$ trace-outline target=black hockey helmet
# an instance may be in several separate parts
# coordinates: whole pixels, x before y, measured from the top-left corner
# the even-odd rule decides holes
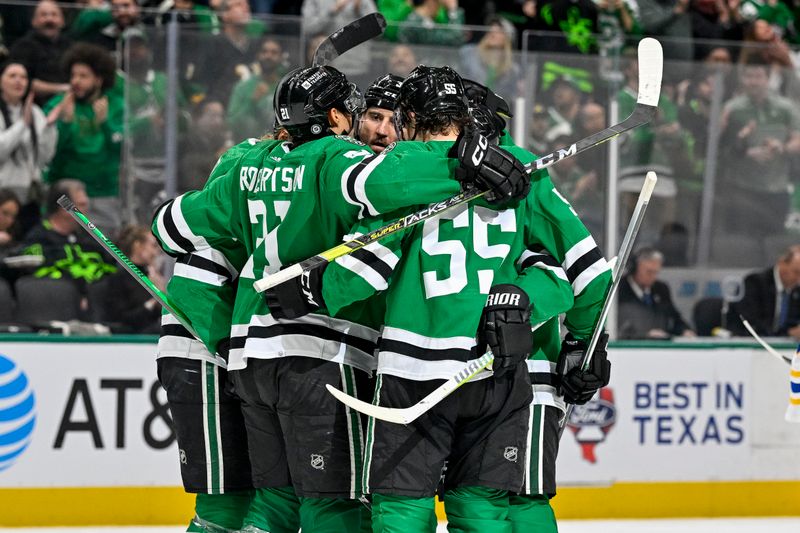
[[[513,117],[508,104],[504,99],[482,84],[468,79],[462,79],[470,108],[470,113],[481,134],[492,140],[499,138],[506,126],[506,119]]]
[[[387,74],[376,79],[365,92],[366,108],[375,107],[393,111],[397,103],[401,86],[404,81],[402,77],[392,74]]]
[[[469,108],[464,89],[462,78],[450,67],[428,67],[424,65],[419,65],[406,77],[400,88],[400,93],[395,111],[395,125],[398,131],[398,138],[403,138],[402,131],[411,118],[410,113],[414,112],[416,124],[424,123],[426,118],[433,117],[461,118],[469,116]]]
[[[284,127],[291,136],[293,144],[300,144],[326,136],[331,134],[327,116],[328,110],[335,108],[352,115],[355,122],[356,115],[362,111],[364,106],[363,96],[356,86],[348,81],[344,74],[331,66],[321,66],[295,69],[284,76],[277,86],[273,103],[277,130]]]

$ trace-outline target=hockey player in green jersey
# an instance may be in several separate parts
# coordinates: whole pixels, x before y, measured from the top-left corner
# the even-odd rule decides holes
[[[556,481],[555,468],[560,436],[559,421],[563,418],[567,403],[584,404],[602,387],[609,383],[610,367],[606,352],[607,336],[603,335],[593,355],[590,368],[583,372],[577,367],[586,349],[585,341],[592,333],[602,307],[604,292],[588,287],[573,296],[578,308],[568,310],[566,322],[570,336],[562,343],[558,317],[537,325],[535,316],[531,318],[534,329],[532,353],[527,362],[533,390],[533,400],[530,407],[528,447],[524,485],[520,493],[511,496],[509,515],[514,533],[557,533],[557,523],[549,500],[556,494]],[[505,130],[505,117],[510,116],[508,106],[503,99],[481,84],[464,80],[473,118],[479,126],[481,133],[490,139],[499,139],[500,146],[513,146],[513,142]],[[551,270],[567,284],[571,281],[561,263],[540,246],[533,246],[520,256],[518,268],[525,273],[538,268]],[[486,309],[481,321],[483,330],[489,324],[494,330],[489,336],[504,336],[499,332],[505,328],[504,310]],[[536,293],[538,299],[547,298],[541,291],[541,285],[534,291],[529,282],[522,282],[528,293]],[[595,283],[608,286],[610,273],[604,272]],[[487,331],[479,334],[487,337]]]
[[[596,247],[584,248],[588,233],[544,173],[539,173],[532,182],[533,189],[522,204],[491,207],[480,201],[443,214],[402,235],[390,236],[329,264],[323,277],[319,271],[309,271],[300,282],[288,282],[272,289],[268,297],[274,314],[292,316],[324,306],[332,316],[381,290],[386,293],[386,311],[378,347],[378,380],[374,401],[386,407],[406,407],[417,402],[439,384],[435,380],[448,378],[481,352],[475,337],[485,304],[490,311],[503,313],[512,328],[480,340],[492,347],[495,354],[494,376],[475,380],[407,427],[372,420],[367,438],[364,491],[373,493],[373,531],[434,531],[436,523],[432,498],[446,460],[445,505],[452,531],[511,531],[509,494],[522,488],[531,388],[524,360],[531,351],[530,320],[544,321],[573,306],[573,290],[601,290],[598,279],[607,268],[602,256],[593,261]],[[451,141],[468,116],[461,80],[453,70],[419,67],[403,82],[397,112],[407,138],[418,139],[441,150],[460,150]],[[529,294],[521,286],[509,284],[493,285],[493,279],[527,278],[529,272],[518,273],[515,262],[533,242],[553,250],[573,270],[574,284],[565,283],[552,268],[539,269],[539,273],[550,277],[550,293],[538,280]],[[383,224],[383,220],[364,221],[354,232],[365,233]],[[510,150],[522,160],[533,161],[533,155],[519,149]]]
[[[185,490],[195,494],[195,514],[187,531],[232,531],[241,529],[253,495],[245,428],[239,402],[226,388],[228,378],[224,345],[217,350],[223,355],[217,355],[185,329],[174,316],[165,312],[162,316],[162,330],[157,349],[157,364],[159,380],[166,392],[178,444],[181,473]],[[171,301],[188,317],[193,326],[206,340],[229,337],[233,299],[233,285],[221,283],[228,278],[211,274],[196,266],[209,262],[205,258],[207,251],[180,255],[167,288]],[[249,139],[228,150],[219,160],[208,179],[207,184],[228,172],[242,154],[261,141]]]
[[[356,137],[378,154],[398,139],[394,126],[393,113],[403,78],[392,74],[387,74],[376,79],[365,92],[365,100],[366,108],[359,118],[356,133]]]
[[[353,393],[374,368],[373,350],[378,334],[363,306],[341,312],[341,318],[316,315],[297,320],[279,320],[269,314],[262,297],[253,290],[253,280],[335,245],[358,218],[448,198],[467,185],[490,190],[499,200],[509,200],[524,191],[527,180],[522,165],[491,149],[479,164],[467,162],[460,182],[451,178],[465,164],[443,152],[417,148],[386,150],[378,156],[358,141],[333,135],[349,131],[353,120],[352,87],[343,75],[329,66],[295,70],[283,79],[276,90],[275,108],[278,125],[292,138],[290,143],[262,142],[245,151],[232,167],[202,190],[186,193],[158,209],[152,228],[166,250],[180,257],[199,257],[187,264],[186,271],[212,285],[236,285],[228,341],[213,317],[220,301],[204,302],[206,326],[197,331],[208,348],[222,353],[228,344],[228,371],[244,412],[255,493],[244,528],[254,531],[295,531],[298,525],[308,531],[358,531],[363,509],[358,502],[362,444],[360,418],[333,400],[323,386],[330,382]],[[479,135],[464,138],[462,154],[471,153],[466,148],[480,142]]]

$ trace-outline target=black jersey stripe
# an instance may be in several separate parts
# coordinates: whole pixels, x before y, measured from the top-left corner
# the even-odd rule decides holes
[[[521,269],[525,269],[539,263],[555,268],[560,268],[563,266],[554,257],[546,253],[536,252],[532,252],[535,254],[526,258],[521,265]]]
[[[379,350],[382,351],[392,352],[427,361],[432,361],[455,360],[465,362],[475,358],[475,351],[457,348],[443,349],[435,349],[425,348],[412,344],[396,340],[381,338],[379,341]]]
[[[367,265],[380,275],[384,280],[388,281],[393,271],[392,267],[382,260],[374,253],[364,248],[362,248],[350,253],[356,259]]]
[[[225,266],[208,259],[195,254],[185,254],[178,258],[177,262],[196,268],[213,273],[223,277],[228,281],[232,281],[232,277],[230,271]]]
[[[186,328],[179,324],[167,324],[161,326],[161,336],[164,337],[168,336],[181,337],[190,339],[194,340],[195,338]]]
[[[363,172],[367,165],[378,156],[374,155],[365,158],[353,169],[347,179],[346,189],[349,199],[354,203],[362,206],[362,212],[364,216],[370,216],[368,205],[357,197],[356,188],[356,181],[361,172]]]
[[[170,238],[179,246],[188,253],[195,251],[194,245],[180,233],[175,223],[171,212],[174,205],[174,199],[164,206],[163,211],[163,216],[164,226]]]
[[[529,372],[529,376],[530,380],[533,385],[544,385],[557,386],[559,380],[558,380],[556,375],[551,373],[535,372]]]
[[[276,324],[269,326],[249,326],[247,336],[231,337],[231,349],[241,349],[245,347],[246,339],[251,338],[264,339],[287,335],[303,335],[317,338],[322,340],[339,342],[347,345],[372,355],[376,347],[374,342],[355,336],[346,334],[331,328],[319,325],[292,323],[286,324]]]
[[[566,273],[570,283],[574,283],[578,276],[588,268],[599,260],[603,259],[602,253],[598,247],[594,247],[586,252],[586,253],[574,262],[569,268]]]

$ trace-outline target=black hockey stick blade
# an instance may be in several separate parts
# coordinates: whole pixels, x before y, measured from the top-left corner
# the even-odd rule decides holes
[[[329,64],[338,57],[349,50],[369,40],[382,35],[386,27],[386,20],[382,14],[375,12],[354,21],[336,31],[320,43],[314,54],[311,66],[315,67]]]
[[[526,166],[529,172],[545,169],[558,162],[604,143],[627,131],[650,122],[656,113],[660,94],[663,69],[663,58],[661,44],[654,38],[645,38],[640,41],[638,50],[639,64],[639,87],[636,106],[631,114],[621,122],[578,141],[567,147],[545,155]],[[300,275],[304,271],[319,267],[390,235],[434,217],[444,212],[482,196],[489,191],[478,191],[473,189],[464,191],[446,200],[429,205],[421,210],[406,216],[394,222],[353,239],[256,281],[253,286],[257,292],[261,292]]]

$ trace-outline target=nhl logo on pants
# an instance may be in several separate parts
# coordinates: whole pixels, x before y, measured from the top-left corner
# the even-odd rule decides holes
[[[518,454],[518,448],[513,446],[505,447],[504,454],[504,458],[511,462],[516,462]]]
[[[310,464],[313,468],[319,470],[324,470],[324,459],[322,455],[316,454],[310,454],[311,460]]]

